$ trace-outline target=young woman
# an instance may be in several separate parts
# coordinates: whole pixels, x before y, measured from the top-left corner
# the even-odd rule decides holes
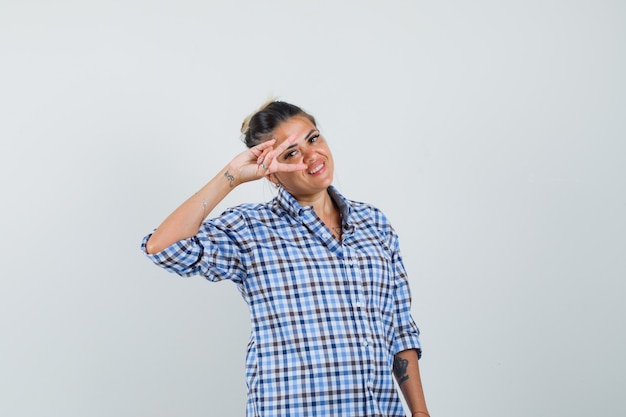
[[[382,212],[371,205],[346,199],[333,185],[334,159],[326,141],[321,135],[312,116],[295,105],[272,100],[245,121],[242,130],[248,149],[237,156],[203,187],[168,216],[158,228],[144,238],[142,248],[157,265],[182,276],[201,275],[212,281],[227,279],[234,282],[250,309],[252,328],[246,359],[246,376],[248,393],[247,416],[384,416],[389,417],[406,416],[394,381],[394,375],[413,416],[428,416],[419,372],[418,359],[421,354],[418,329],[411,316],[409,288],[396,233]],[[264,178],[275,184],[278,190],[276,197],[265,203],[241,204],[207,220],[207,216],[226,195],[239,184]]]

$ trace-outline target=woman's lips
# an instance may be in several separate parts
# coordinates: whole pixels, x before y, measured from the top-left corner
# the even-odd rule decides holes
[[[321,163],[317,165],[310,170],[309,171],[308,173],[312,175],[316,174],[316,173],[320,172],[325,165],[324,163]]]

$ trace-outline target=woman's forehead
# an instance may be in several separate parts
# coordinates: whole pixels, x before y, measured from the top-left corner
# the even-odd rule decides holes
[[[298,137],[298,142],[302,139],[307,139],[311,135],[317,131],[316,126],[305,116],[298,115],[293,117],[279,125],[272,138],[277,140],[277,144],[294,135]]]

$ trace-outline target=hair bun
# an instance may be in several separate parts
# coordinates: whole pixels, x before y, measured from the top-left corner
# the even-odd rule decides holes
[[[270,139],[275,129],[282,123],[298,115],[306,116],[315,126],[316,124],[314,117],[304,111],[299,107],[289,103],[271,98],[264,103],[260,108],[253,113],[247,116],[243,121],[241,127],[242,139],[249,148],[251,148]]]

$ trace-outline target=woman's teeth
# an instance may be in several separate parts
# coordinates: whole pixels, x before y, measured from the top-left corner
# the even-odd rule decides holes
[[[323,168],[324,164],[321,164],[319,165],[312,170],[308,172],[310,173],[308,174],[314,174]]]

